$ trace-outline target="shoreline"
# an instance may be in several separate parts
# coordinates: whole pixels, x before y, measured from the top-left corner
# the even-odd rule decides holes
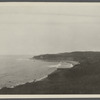
[[[2,87],[2,88],[0,88],[1,91],[4,88],[12,89],[22,85],[21,86],[26,84],[29,83],[30,84],[41,81],[45,79],[48,78],[49,75],[51,75],[53,73],[56,72],[58,69],[61,69],[60,66],[62,66],[61,62],[56,65],[51,65],[51,67],[50,68],[53,68],[53,67],[57,69],[50,73],[51,73],[40,78],[38,78],[24,83],[16,84],[16,85],[10,87]],[[71,65],[74,65],[68,68],[64,68],[65,69],[73,68],[75,65],[70,62]],[[52,66],[54,66],[52,67]],[[69,62],[68,62],[69,63]]]
[[[36,82],[41,81],[49,76],[47,75],[44,76],[38,79],[34,79],[34,80],[23,83],[18,84],[14,86],[8,87],[4,87],[0,88],[0,90],[3,88],[14,88],[18,86],[27,84],[28,83],[32,83]]]
[[[1,91],[3,88],[10,88],[8,89],[12,88],[10,89],[17,87],[17,86],[26,85],[24,84],[31,83],[29,84],[33,83],[44,80],[45,79],[49,76],[47,75],[44,76],[40,78],[29,81],[24,83],[20,83],[10,87],[4,87],[0,88]],[[52,71],[51,75],[53,73]],[[55,69],[55,71],[56,71],[56,70]]]
[[[37,59],[41,59],[45,61],[57,61],[59,66],[59,62],[65,63],[64,65],[58,68],[56,67],[54,72],[52,72],[48,75],[45,76],[41,78],[38,79],[40,80],[34,82],[34,80],[26,83],[22,85],[15,86],[14,88],[9,88],[3,87],[5,88],[0,89],[0,94],[100,94],[100,59],[100,52],[75,52],[71,53],[67,53],[52,55],[45,55],[34,57]],[[73,67],[68,68],[70,67],[65,66],[66,62],[73,64]],[[53,68],[55,66],[54,64]],[[68,65],[70,65],[69,63]],[[52,66],[51,67],[52,69]]]

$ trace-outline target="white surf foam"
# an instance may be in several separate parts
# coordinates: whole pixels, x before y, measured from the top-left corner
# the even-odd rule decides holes
[[[53,68],[57,68],[61,66],[61,63],[60,63],[56,65],[51,65],[47,67]]]
[[[40,81],[48,77],[48,75],[45,75],[44,77],[37,79],[36,80],[36,81]]]

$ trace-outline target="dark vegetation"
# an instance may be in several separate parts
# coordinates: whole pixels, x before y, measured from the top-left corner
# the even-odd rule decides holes
[[[27,83],[23,85],[17,86],[16,87],[11,89],[9,88],[4,88],[0,90],[0,93],[3,94],[100,94],[100,52],[71,52],[73,53],[69,53],[53,54],[48,54],[44,55],[36,56],[33,58],[36,59],[50,61],[58,61],[65,60],[63,61],[70,60],[78,61],[81,63],[77,65],[76,64],[73,68],[67,69],[58,69],[54,72],[51,74],[47,76],[49,77],[41,81],[31,83]]]

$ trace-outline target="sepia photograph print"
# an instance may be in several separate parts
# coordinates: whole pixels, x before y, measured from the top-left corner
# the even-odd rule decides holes
[[[58,2],[58,3],[43,2],[35,3],[36,2],[28,3],[24,2],[18,3],[7,3],[0,3],[0,95],[10,95],[14,94],[21,95],[50,95],[70,95],[75,94],[79,95],[88,94],[100,94],[100,3],[62,3]]]

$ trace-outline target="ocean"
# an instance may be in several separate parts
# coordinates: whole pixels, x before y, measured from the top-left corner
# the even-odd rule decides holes
[[[59,62],[47,62],[39,60],[33,60],[29,58],[31,58],[34,56],[26,55],[8,55],[10,56],[6,55],[8,56],[4,55],[1,55],[0,58],[0,88],[7,87],[11,88],[18,85],[28,83],[26,82],[31,82],[37,79],[38,80],[39,80],[51,73],[56,70],[56,67],[49,67],[55,65],[59,64],[57,63]]]

